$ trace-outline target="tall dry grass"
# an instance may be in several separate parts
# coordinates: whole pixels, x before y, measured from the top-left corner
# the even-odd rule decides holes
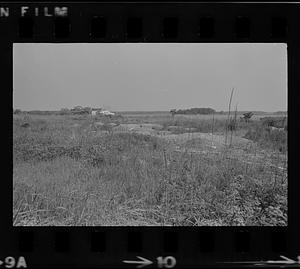
[[[14,119],[13,145],[13,225],[74,225],[78,226],[109,225],[193,225],[197,226],[234,225],[287,225],[287,175],[277,168],[282,162],[279,154],[275,164],[254,161],[250,158],[252,151],[261,151],[261,148],[249,148],[247,153],[230,149],[225,152],[190,153],[187,146],[181,151],[175,150],[175,145],[168,143],[161,138],[148,135],[123,133],[108,133],[98,137],[84,131],[88,124],[84,118],[57,117],[27,118],[30,128],[19,127],[24,120],[21,116]],[[81,127],[76,127],[76,138],[71,138],[71,127],[75,122],[79,122]],[[203,121],[203,126],[198,128],[211,130],[211,123]],[[218,129],[219,120],[215,119],[214,129]],[[192,146],[194,148],[201,147],[201,142]]]

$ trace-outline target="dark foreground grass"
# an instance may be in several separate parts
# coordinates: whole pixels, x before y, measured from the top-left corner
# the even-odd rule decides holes
[[[31,129],[20,128],[16,121],[14,126],[13,205],[14,225],[157,225],[194,225],[198,226],[235,225],[287,225],[287,183],[286,174],[271,169],[267,162],[245,162],[246,157],[230,149],[210,154],[194,154],[175,151],[172,145],[157,137],[147,135],[123,133],[112,133],[98,137],[79,131],[76,139],[70,139],[68,123],[64,119],[50,123],[31,120]]]

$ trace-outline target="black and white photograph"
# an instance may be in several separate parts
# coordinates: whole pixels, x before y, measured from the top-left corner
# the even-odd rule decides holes
[[[287,69],[287,45],[281,43],[60,43],[13,43],[13,54],[13,226],[287,226],[288,192],[287,158],[288,154]]]

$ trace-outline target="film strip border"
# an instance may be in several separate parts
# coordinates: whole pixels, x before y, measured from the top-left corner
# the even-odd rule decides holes
[[[0,52],[5,66],[1,68],[2,81],[12,89],[12,42],[55,42],[59,43],[84,42],[247,42],[288,42],[288,72],[289,93],[293,92],[299,85],[298,71],[299,51],[299,6],[279,4],[215,4],[211,5],[201,4],[125,4],[70,4],[54,3],[45,5],[40,3],[9,4],[1,3],[0,32]],[[149,267],[169,268],[174,267],[222,267],[227,264],[231,267],[236,264],[238,268],[248,260],[250,266],[258,266],[269,261],[280,260],[282,256],[295,260],[300,253],[298,241],[300,224],[296,217],[297,207],[295,190],[299,189],[297,178],[289,174],[289,226],[274,228],[263,227],[227,228],[158,228],[135,228],[131,227],[115,228],[106,227],[100,228],[13,228],[11,222],[12,218],[11,205],[12,191],[7,193],[8,197],[2,196],[0,204],[4,228],[1,228],[0,261],[2,267],[9,267],[13,262],[16,268],[21,257],[25,257],[28,266],[33,267],[73,266],[80,267],[119,267],[123,266],[134,267],[142,265],[138,263],[127,264],[123,261],[140,261],[138,256],[152,262]],[[296,159],[291,158],[297,151],[296,141],[290,134],[296,131],[297,124],[289,124],[289,143],[295,146],[289,148],[289,172],[297,167]],[[289,121],[296,112],[296,98],[292,99],[289,94]],[[1,181],[2,190],[12,190],[12,181]],[[176,265],[170,257],[175,259]],[[293,260],[289,263],[294,266]]]
[[[287,256],[291,253],[287,243],[287,232],[283,229],[269,233],[263,230],[254,232],[246,229],[241,229],[234,232],[225,229],[221,233],[211,229],[196,232],[191,230],[179,231],[170,229],[163,231],[150,229],[146,232],[140,229],[124,228],[105,229],[91,229],[75,231],[63,229],[53,231],[26,229],[15,233],[11,239],[17,246],[14,258],[16,263],[19,257],[25,257],[32,267],[51,267],[57,265],[66,265],[75,264],[79,267],[89,267],[93,266],[102,267],[128,267],[127,261],[140,261],[135,257],[141,257],[153,263],[151,267],[160,268],[213,266],[222,267],[229,265],[241,266],[246,260],[248,265],[253,265],[266,263],[274,257]],[[132,263],[134,267],[140,265]]]
[[[79,3],[69,4],[51,4],[46,5],[33,3],[26,5],[0,4],[0,23],[10,27],[2,27],[0,35],[16,42],[141,42],[275,42],[286,42],[296,29],[292,29],[296,25],[297,15],[297,8],[288,7],[283,4],[277,4],[273,6],[269,4],[245,4],[241,5],[233,4],[215,4],[209,5],[192,3],[188,5],[184,4],[148,4],[144,3],[138,4],[94,4],[84,5]]]

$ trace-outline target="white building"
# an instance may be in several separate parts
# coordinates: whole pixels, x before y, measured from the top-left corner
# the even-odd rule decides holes
[[[91,114],[93,116],[95,116],[99,114],[100,115],[110,116],[114,116],[116,114],[113,112],[111,112],[107,110],[103,110],[100,108],[101,109],[97,108],[94,108],[96,109],[92,109]]]
[[[92,116],[96,116],[98,113],[102,111],[102,108],[92,108],[91,113]]]
[[[112,116],[116,114],[107,110],[103,110],[98,113],[100,114],[108,116]]]

